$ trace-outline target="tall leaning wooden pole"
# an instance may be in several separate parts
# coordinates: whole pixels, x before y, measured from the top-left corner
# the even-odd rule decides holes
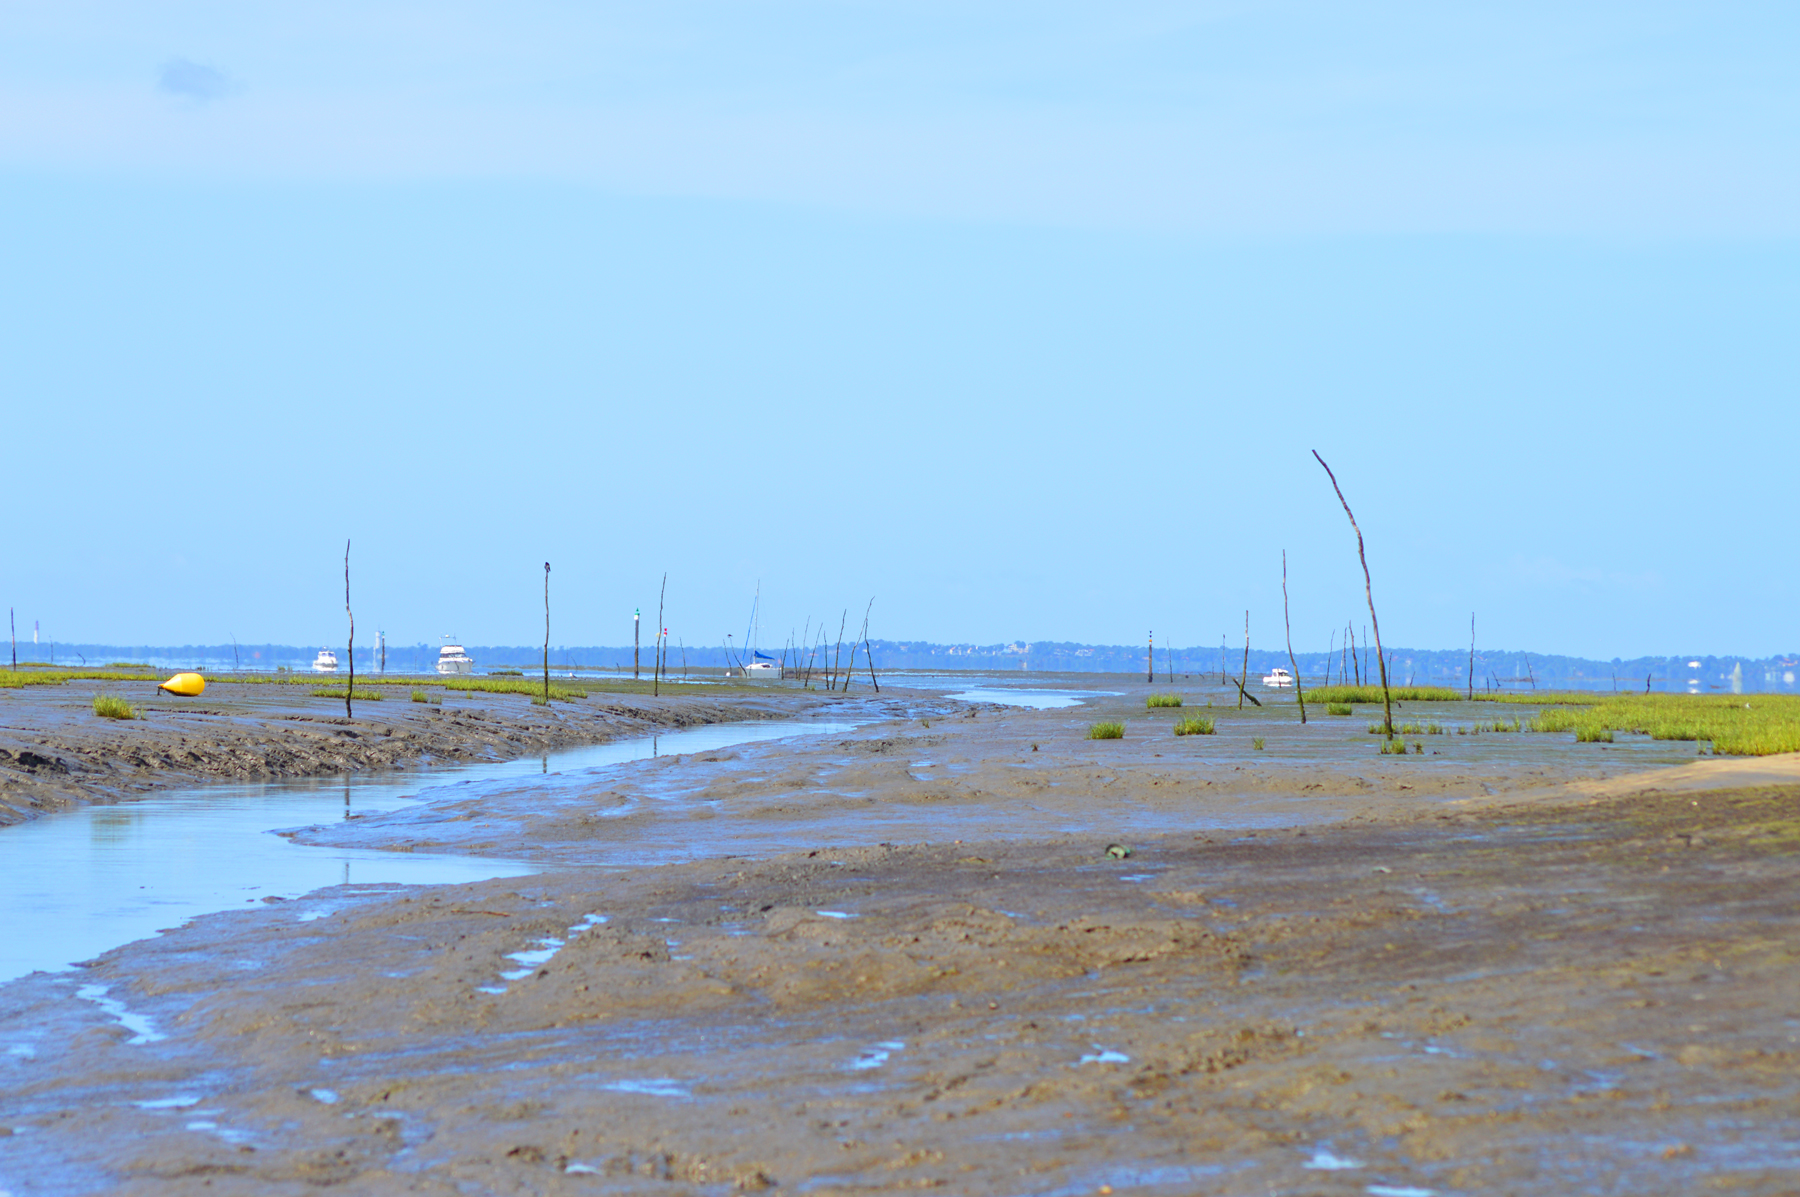
[[[544,562],[544,593],[546,628],[543,661],[543,696],[546,707],[549,702],[548,660],[550,632],[549,579],[551,570],[550,563]]]
[[[1291,664],[1293,668],[1294,680],[1302,725],[1307,722],[1304,700],[1303,683],[1295,655],[1292,648],[1291,633],[1291,621],[1289,617],[1285,548],[1282,552],[1282,585],[1284,605],[1284,627]]]
[[[1363,536],[1351,510],[1333,473],[1315,449],[1313,454],[1328,475],[1351,524],[1357,540],[1360,561],[1365,575],[1365,590],[1370,612],[1384,697],[1384,727],[1386,739],[1392,740],[1394,733],[1391,712],[1391,702],[1385,657],[1383,653],[1379,636],[1379,627],[1372,596],[1372,582],[1367,564]]]
[[[349,622],[349,634],[347,648],[347,656],[349,664],[348,683],[346,689],[346,716],[352,717],[352,700],[354,685],[354,618],[351,610],[349,560],[351,541],[347,538],[346,545],[345,564],[346,611]]]

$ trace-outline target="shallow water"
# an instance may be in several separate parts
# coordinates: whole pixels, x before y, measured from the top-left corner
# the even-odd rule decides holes
[[[453,768],[248,785],[215,784],[174,790],[127,804],[79,809],[0,830],[0,909],[8,914],[0,940],[0,983],[37,970],[57,970],[205,914],[274,899],[291,899],[333,884],[398,885],[463,883],[533,873],[529,864],[501,859],[302,845],[271,833],[275,829],[354,818],[399,809],[433,797],[429,789],[461,781],[521,780],[555,771],[566,778],[664,754],[701,752],[749,742],[850,730],[850,723],[777,722],[719,724],[583,747],[539,757]]]

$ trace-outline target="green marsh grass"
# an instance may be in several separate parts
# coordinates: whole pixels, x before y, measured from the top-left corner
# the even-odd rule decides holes
[[[1640,694],[1612,696],[1580,695],[1586,706],[1545,709],[1533,722],[1539,732],[1575,731],[1577,742],[1610,742],[1612,732],[1646,735],[1658,740],[1709,742],[1714,753],[1726,755],[1762,755],[1800,751],[1800,695],[1730,695]]]
[[[1146,706],[1151,709],[1162,708],[1180,708],[1183,702],[1182,696],[1175,694],[1156,694],[1148,697],[1146,701]]]
[[[1090,726],[1087,738],[1095,740],[1123,738],[1125,730],[1124,724],[1120,722],[1100,722]]]
[[[137,713],[125,699],[116,696],[104,695],[95,695],[91,703],[95,714],[106,718],[127,720],[138,718]]]
[[[0,688],[22,688],[26,686],[63,684],[75,680],[130,681],[161,681],[165,674],[149,671],[39,669],[14,671],[0,667]]]
[[[1379,686],[1329,685],[1306,690],[1308,702],[1348,704],[1380,705],[1383,701],[1383,692]],[[1414,686],[1396,687],[1389,690],[1393,702],[1441,702],[1460,701],[1465,697],[1462,691],[1441,687]]]
[[[1326,710],[1328,715],[1335,716],[1350,716],[1354,714],[1354,707],[1346,703],[1334,703],[1327,703]]]
[[[1252,741],[1253,749],[1260,751],[1264,749],[1265,741],[1263,737],[1253,737]]]
[[[381,701],[385,696],[380,690],[357,687],[354,692],[353,698],[357,701]],[[346,696],[345,688],[317,688],[310,691],[311,695],[315,697],[332,698],[343,700]]]
[[[1179,736],[1188,735],[1210,735],[1215,734],[1215,723],[1212,718],[1203,716],[1188,716],[1174,723],[1174,734]]]
[[[416,688],[411,690],[411,701],[417,703],[435,704],[442,705],[442,694],[435,695],[425,690]]]

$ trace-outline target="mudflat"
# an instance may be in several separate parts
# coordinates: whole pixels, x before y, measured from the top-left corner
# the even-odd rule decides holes
[[[213,680],[199,699],[160,694],[153,682],[106,682],[0,689],[0,827],[82,804],[124,801],[135,795],[213,780],[262,780],[503,759],[706,722],[782,717],[812,706],[803,694],[762,695],[739,688],[712,698],[609,693],[537,708],[523,695],[432,689],[433,703],[411,703],[405,686],[386,686],[383,700],[354,702],[354,717],[345,716],[343,701],[311,696],[307,684],[247,684]],[[98,717],[91,708],[94,691],[126,699],[140,717],[123,720]]]
[[[1358,1194],[1794,1192],[1800,1185],[1800,867],[1800,761],[1692,760],[1671,745],[1571,746],[1545,736],[1444,734],[1438,753],[1381,758],[1361,726],[1217,707],[1218,735],[1174,738],[1125,686],[1078,709],[1027,712],[920,699],[907,711],[866,709],[856,732],[640,762],[597,773],[448,793],[387,815],[296,833],[309,841],[523,856],[546,870],[533,877],[427,889],[344,887],[195,921],[65,974],[37,974],[0,988],[0,1186],[14,1193],[809,1192]],[[1131,714],[1125,741],[1086,741],[1090,721]]]

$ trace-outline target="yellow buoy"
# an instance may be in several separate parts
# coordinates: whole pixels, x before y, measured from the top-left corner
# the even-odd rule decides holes
[[[200,696],[205,689],[206,681],[201,674],[193,672],[183,672],[175,675],[163,683],[157,688],[175,695],[190,697]]]

